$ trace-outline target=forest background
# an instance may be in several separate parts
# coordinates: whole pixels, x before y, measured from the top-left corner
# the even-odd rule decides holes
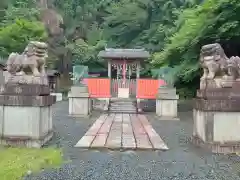
[[[172,67],[171,71],[168,72],[168,76],[172,77],[175,81],[175,85],[181,97],[186,98],[193,97],[199,85],[199,79],[201,71],[198,62],[200,49],[202,45],[215,42],[219,42],[223,47],[227,56],[240,55],[240,0],[0,0],[0,52],[1,60],[3,63],[11,52],[22,52],[29,40],[36,40],[47,41],[49,45],[49,57],[47,66],[51,69],[56,69],[64,75],[68,75],[73,65],[87,65],[91,71],[97,71],[106,70],[106,66],[105,62],[97,57],[98,52],[106,47],[111,48],[144,48],[151,53],[151,58],[145,61],[146,68],[140,73],[144,76],[157,76],[151,73],[152,69],[166,67]]]

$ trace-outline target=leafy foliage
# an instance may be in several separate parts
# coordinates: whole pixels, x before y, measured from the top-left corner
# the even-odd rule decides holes
[[[45,31],[45,29],[42,23],[38,22],[32,22],[25,20],[21,19],[23,20],[16,20],[15,23],[9,25],[5,27],[0,28],[0,53],[1,55],[6,57],[9,53],[14,52],[22,52],[26,46],[29,41],[29,40],[44,41],[47,39],[47,35]]]
[[[239,51],[232,49],[234,47],[238,44],[240,35],[239,32],[240,28],[239,23],[239,16],[237,16],[239,10],[240,2],[233,0],[234,1],[226,0],[207,0],[209,1],[204,1],[201,5],[191,8],[184,10],[179,18],[176,22],[176,24],[180,24],[179,29],[169,38],[169,42],[165,45],[163,51],[154,54],[152,63],[157,67],[163,65],[175,66],[179,66],[178,79],[178,84],[181,84],[181,86],[185,86],[194,87],[195,90],[198,83],[195,78],[199,78],[200,71],[198,63],[199,53],[200,49],[202,45],[215,42],[219,42],[225,47],[226,51],[229,55],[238,55]],[[230,51],[230,46],[232,47]]]
[[[112,47],[131,48],[142,47],[151,52],[152,57],[145,62],[146,66],[142,70],[141,75],[146,76],[155,75],[153,69],[158,69],[162,67],[171,67],[167,75],[175,81],[175,85],[182,96],[193,96],[199,83],[200,70],[198,60],[201,46],[209,43],[218,42],[223,45],[227,55],[239,55],[240,37],[240,27],[239,22],[240,2],[236,0],[134,0],[51,0],[49,7],[55,10],[63,16],[64,26],[64,33],[59,37],[54,37],[53,47],[51,46],[52,51],[57,50],[63,54],[68,50],[72,55],[72,65],[88,65],[90,70],[99,67],[106,67],[103,60],[97,57],[98,52],[106,47]],[[0,2],[0,17],[1,31],[6,32],[11,30],[1,30],[15,24],[16,17],[32,23],[37,23],[39,11],[36,7],[36,3],[32,0],[14,0],[8,1],[4,0]],[[29,39],[30,36],[20,35],[21,39],[12,40],[13,46],[6,43],[1,46],[0,55],[4,55],[13,49],[17,48],[18,41],[22,43],[23,39]],[[29,35],[41,37],[46,35],[36,34],[27,31]],[[66,59],[59,58],[54,61],[66,61]],[[17,30],[15,36],[11,34],[11,39],[19,34]],[[50,43],[53,40],[47,39]],[[36,27],[32,30],[37,31]]]

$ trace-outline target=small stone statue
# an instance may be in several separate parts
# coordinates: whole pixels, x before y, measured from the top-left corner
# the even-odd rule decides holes
[[[36,76],[45,75],[45,63],[47,55],[47,49],[48,47],[46,43],[41,42],[31,41],[27,46],[22,54],[14,53],[10,54],[6,64],[7,64],[7,71],[13,75],[24,75],[26,74]]]

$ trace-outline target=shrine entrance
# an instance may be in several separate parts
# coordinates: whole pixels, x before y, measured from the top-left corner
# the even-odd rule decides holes
[[[108,76],[111,82],[110,85],[111,93],[111,97],[114,98],[135,98],[136,100],[137,90],[137,81],[140,77],[140,73],[142,62],[150,56],[148,52],[143,49],[114,49],[110,48],[100,52],[98,56],[107,60],[108,64]]]

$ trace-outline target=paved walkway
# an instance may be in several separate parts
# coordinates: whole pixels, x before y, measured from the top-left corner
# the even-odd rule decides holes
[[[91,118],[75,118],[68,116],[68,102],[61,102],[54,105],[53,111],[54,115],[53,120],[55,134],[53,139],[49,142],[47,146],[62,148],[65,162],[60,168],[54,169],[46,169],[39,173],[27,176],[24,180],[240,180],[240,159],[235,156],[229,156],[213,154],[200,148],[193,146],[189,140],[192,134],[193,125],[192,112],[179,112],[180,121],[159,121],[154,114],[147,115],[149,122],[167,145],[170,150],[162,151],[158,150],[152,151],[137,151],[139,150],[118,151],[76,148],[75,145],[85,134],[98,118],[101,114],[95,111]],[[182,106],[181,111],[185,108]]]
[[[108,114],[101,115],[86,133],[78,142],[75,147],[88,148],[98,148],[117,149],[121,149],[125,150],[130,149],[153,150],[167,150],[168,148],[166,145],[150,124],[148,120],[144,115],[128,114],[120,114],[113,114],[107,115]]]

